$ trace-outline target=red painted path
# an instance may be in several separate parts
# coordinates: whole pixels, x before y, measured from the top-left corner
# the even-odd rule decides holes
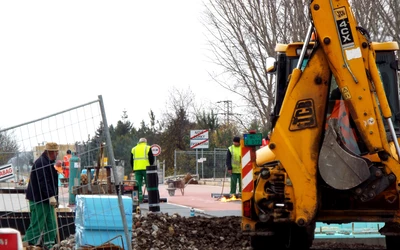
[[[180,191],[180,189],[176,189],[174,196],[169,196],[165,185],[160,184],[159,187],[160,198],[167,198],[167,203],[191,207],[199,210],[208,211],[231,211],[235,210],[239,212],[241,209],[241,205],[240,201],[235,201],[223,202],[218,199],[211,196],[212,193],[220,194],[222,193],[229,193],[229,188],[225,185],[224,190],[222,186],[200,185],[190,184],[185,187],[184,192],[184,196]]]

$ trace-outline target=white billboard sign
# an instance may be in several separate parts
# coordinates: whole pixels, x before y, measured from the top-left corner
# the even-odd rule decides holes
[[[200,149],[209,148],[209,143],[208,139],[204,139],[206,140],[191,140],[190,143],[190,148],[193,149]]]
[[[202,130],[191,130],[190,133],[190,148],[193,149],[200,149],[209,148],[208,130],[204,130],[204,129]]]
[[[0,166],[0,181],[4,181],[11,178],[14,178],[14,172],[11,164],[6,164],[8,165],[4,165]]]
[[[191,130],[190,133],[190,140],[201,140],[208,139],[208,134],[209,136],[208,130]]]

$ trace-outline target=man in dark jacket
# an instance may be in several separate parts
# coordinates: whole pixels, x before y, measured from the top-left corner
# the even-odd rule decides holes
[[[37,245],[41,235],[43,233],[44,247],[51,248],[55,243],[56,235],[56,221],[54,209],[57,205],[58,187],[58,175],[54,165],[60,147],[55,142],[50,142],[46,144],[45,149],[39,158],[35,161],[31,171],[28,186],[26,192],[26,199],[29,200],[29,204],[31,215],[31,221],[23,239],[31,245]]]

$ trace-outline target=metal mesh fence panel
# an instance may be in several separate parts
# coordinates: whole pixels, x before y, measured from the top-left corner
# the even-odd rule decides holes
[[[40,245],[50,248],[71,236],[75,237],[75,245],[71,247],[97,246],[107,242],[120,246],[126,249],[131,249],[132,211],[132,198],[117,193],[116,189],[123,181],[123,167],[115,166],[111,142],[102,99],[99,95],[99,99],[67,110],[15,126],[0,130],[0,228],[14,228],[20,231],[24,241],[31,245]],[[68,173],[64,157],[68,149],[72,151],[72,156],[69,160],[70,165]],[[58,144],[59,148],[58,155],[55,147],[48,151],[51,141]]]
[[[225,170],[226,154],[227,149],[216,148],[213,150],[202,150],[180,151],[175,151],[174,175],[181,175],[189,173],[193,175],[198,175],[198,177],[202,179],[219,178],[224,178],[225,174]]]

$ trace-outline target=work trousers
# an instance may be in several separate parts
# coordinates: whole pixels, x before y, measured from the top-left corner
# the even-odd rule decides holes
[[[230,194],[236,194],[236,190],[238,184],[239,187],[239,192],[237,193],[241,193],[242,189],[241,174],[242,173],[232,173],[231,177],[231,181]]]
[[[57,231],[56,225],[54,209],[49,203],[41,202],[37,203],[29,200],[30,211],[30,215],[31,215],[29,227],[25,233],[23,240],[29,242],[30,245],[35,245],[39,244],[39,239],[43,233],[43,241],[44,239],[43,245],[50,249],[54,245],[57,234],[56,229]]]
[[[147,187],[147,183],[146,170],[135,170],[135,180],[137,181],[138,189],[138,194],[139,202],[142,202],[143,200],[143,191],[142,193],[143,180],[144,178],[144,183]]]
[[[69,178],[70,171],[69,167],[68,169],[65,169],[63,170],[64,178]]]

